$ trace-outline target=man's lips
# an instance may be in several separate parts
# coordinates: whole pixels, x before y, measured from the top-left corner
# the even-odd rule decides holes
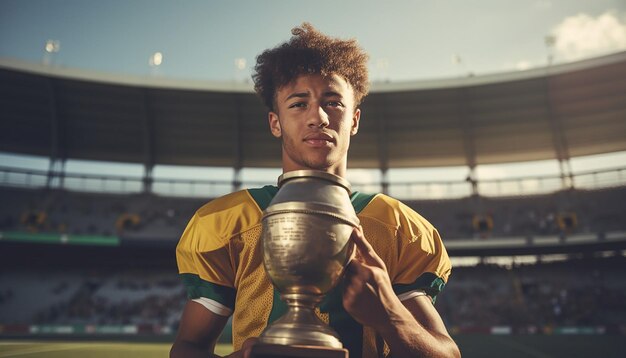
[[[312,134],[306,135],[303,140],[305,142],[313,146],[326,146],[332,143],[334,143],[334,139],[331,135],[324,133],[314,133]]]

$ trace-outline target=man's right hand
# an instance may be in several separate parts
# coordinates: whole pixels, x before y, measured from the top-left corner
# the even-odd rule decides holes
[[[251,351],[252,347],[258,340],[259,339],[255,337],[251,337],[251,338],[246,339],[242,345],[242,346],[241,350],[234,352],[224,358],[250,358],[251,356]]]

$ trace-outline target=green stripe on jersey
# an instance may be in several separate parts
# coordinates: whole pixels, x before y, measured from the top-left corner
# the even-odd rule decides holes
[[[357,191],[357,192],[352,193],[350,197],[352,204],[357,214],[361,212],[377,194],[365,194]]]
[[[180,274],[187,291],[187,295],[189,299],[194,299],[202,297],[208,298],[220,303],[221,304],[234,310],[236,290],[233,288],[209,282],[201,279],[198,275],[189,273],[184,273]]]
[[[278,187],[269,185],[267,185],[261,188],[249,189],[248,191],[261,210],[264,211],[269,205],[271,201],[278,191]]]
[[[431,297],[434,303],[437,295],[444,289],[445,283],[442,278],[439,277],[433,273],[427,272],[419,276],[415,282],[408,284],[394,284],[393,287],[394,291],[397,295],[414,290],[423,290]]]
[[[344,285],[341,281],[333,290],[326,295],[319,307],[321,313],[328,313],[329,317],[329,325],[338,333],[340,340],[344,346],[348,350],[351,357],[361,357],[363,344],[363,326],[359,323],[351,316],[345,310],[343,306],[343,295]]]
[[[280,294],[275,287],[273,290],[273,301],[272,308],[268,320],[268,326],[287,312],[288,305],[280,298]]]

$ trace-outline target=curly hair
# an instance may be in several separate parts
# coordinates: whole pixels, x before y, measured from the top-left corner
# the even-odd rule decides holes
[[[309,23],[304,22],[301,26],[292,29],[292,37],[289,41],[271,49],[266,50],[258,56],[252,77],[256,91],[270,111],[274,111],[275,95],[277,90],[283,86],[289,84],[302,74],[319,74],[323,76],[330,76],[334,74],[341,76],[352,86],[355,94],[355,107],[359,105],[368,92],[369,86],[367,64],[368,56],[355,39],[344,40],[330,37],[320,32]]]

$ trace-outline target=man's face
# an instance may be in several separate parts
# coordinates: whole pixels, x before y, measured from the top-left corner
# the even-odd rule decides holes
[[[347,164],[347,154],[351,136],[357,133],[360,115],[360,109],[355,110],[354,93],[353,88],[341,77],[335,74],[329,77],[313,74],[299,76],[295,81],[278,89],[276,95],[275,112],[269,112],[269,123],[272,134],[278,138],[282,138],[282,159],[284,172],[295,170],[310,169],[325,171],[344,176]]]

